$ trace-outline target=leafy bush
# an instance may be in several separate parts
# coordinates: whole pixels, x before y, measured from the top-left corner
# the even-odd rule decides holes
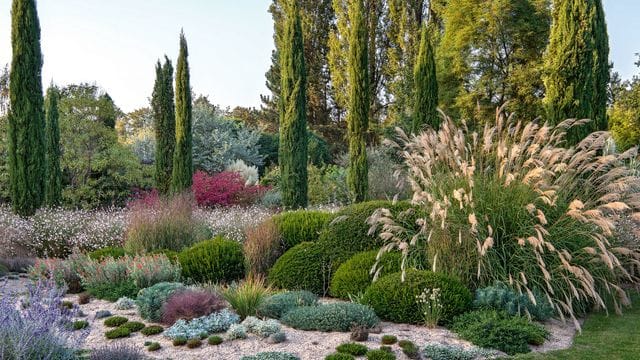
[[[138,312],[142,318],[150,321],[157,322],[162,319],[162,307],[170,296],[175,293],[184,290],[185,288],[183,284],[179,283],[161,282],[163,283],[158,283],[148,288],[143,289],[139,292],[136,300],[136,304],[138,308]]]
[[[244,318],[248,316],[255,316],[258,308],[267,296],[269,296],[271,289],[266,287],[263,279],[250,277],[239,283],[233,283],[227,287],[223,287],[221,291],[223,296],[240,317]]]
[[[106,318],[112,316],[112,314],[110,311],[106,310],[99,310],[95,312],[94,319],[101,319]]]
[[[277,226],[280,233],[284,249],[287,250],[300,243],[305,242],[314,242],[319,238],[319,234],[334,216],[330,213],[319,211],[299,210],[297,211],[284,212],[273,217],[273,220]]]
[[[366,354],[366,358],[369,360],[395,360],[396,356],[391,352],[384,350],[380,349],[378,350],[369,350]]]
[[[192,188],[196,202],[199,206],[204,207],[241,205],[251,205],[257,202],[268,189],[258,185],[247,185],[240,173],[228,171],[221,172],[214,175],[210,175],[201,171],[194,173]]]
[[[142,360],[145,358],[140,349],[134,346],[127,344],[118,342],[112,345],[102,347],[91,351],[89,358],[91,360]]]
[[[72,254],[67,260],[57,259],[38,259],[33,266],[29,268],[29,278],[36,280],[41,280],[52,279],[59,287],[66,286],[68,293],[79,293],[83,291],[83,286],[79,274],[85,269],[87,262],[87,258],[79,254]]]
[[[199,338],[201,334],[205,333],[207,334],[225,332],[230,326],[230,325],[238,323],[240,319],[238,315],[224,308],[222,311],[206,316],[194,319],[188,322],[184,320],[179,320],[172,326],[163,333],[167,338],[174,339],[179,337],[192,338]]]
[[[108,339],[116,339],[120,338],[129,337],[131,333],[132,332],[128,329],[123,327],[119,327],[105,332],[105,337]]]
[[[336,347],[336,349],[339,353],[343,353],[348,354],[355,356],[361,356],[366,354],[368,350],[367,346],[361,344],[355,343],[344,343]]]
[[[123,297],[118,299],[115,303],[115,305],[116,309],[121,310],[128,310],[133,309],[136,305],[135,300],[132,299],[127,297]]]
[[[133,321],[129,321],[125,323],[120,326],[127,329],[132,333],[137,332],[143,330],[141,329],[145,328],[145,324],[141,322]]]
[[[229,340],[246,339],[248,335],[247,334],[247,330],[245,326],[240,324],[232,324],[227,331],[226,334],[227,339]]]
[[[347,168],[334,165],[328,165],[320,166],[308,165],[308,192],[309,204],[314,205],[341,204],[345,204],[349,203],[350,197],[350,193],[348,189],[346,180],[347,176]]]
[[[530,315],[533,319],[541,321],[547,320],[554,315],[554,311],[547,299],[539,295],[538,290],[532,293],[535,304],[530,297],[524,294],[518,294],[507,285],[503,283],[497,282],[493,286],[477,289],[474,302],[474,307],[482,309],[504,310],[511,315]]]
[[[370,273],[377,260],[378,250],[370,250],[372,251],[362,252],[355,255],[340,266],[332,277],[329,292],[334,297],[348,300],[350,295],[354,295],[363,294],[367,287],[371,285],[374,275]],[[380,260],[378,268],[381,270],[377,276],[383,276],[392,273],[400,271],[401,253],[385,253]]]
[[[88,321],[84,320],[77,320],[72,323],[73,330],[80,330],[89,327],[89,325]]]
[[[208,344],[213,345],[218,345],[222,344],[224,340],[223,339],[222,337],[215,335],[213,335],[208,338]]]
[[[315,243],[305,242],[295,246],[283,254],[276,262],[269,272],[268,277],[269,283],[274,286],[279,288],[295,290],[307,290],[316,294],[324,294],[325,290],[328,286],[330,272],[328,264],[324,262],[322,249]]]
[[[441,311],[441,321],[446,323],[452,320],[454,316],[462,313],[470,308],[472,299],[471,293],[459,280],[443,274],[416,270],[407,270],[403,281],[401,272],[387,275],[375,282],[366,290],[361,302],[372,307],[381,318],[390,321],[401,323],[418,323],[422,321],[422,313],[416,299],[425,289],[440,289],[440,297],[443,307]]]
[[[462,338],[482,347],[493,348],[504,352],[510,355],[521,353],[526,353],[530,351],[528,344],[541,345],[544,341],[548,334],[545,328],[540,325],[532,323],[528,319],[518,316],[511,316],[504,312],[498,312],[494,310],[479,310],[466,313],[455,318],[451,328],[454,331]]]
[[[267,338],[267,342],[271,344],[278,344],[283,342],[287,339],[286,335],[284,331],[280,331],[271,335]]]
[[[318,302],[318,297],[314,294],[308,291],[291,291],[273,295],[265,299],[259,307],[257,313],[260,316],[279,319],[287,312],[295,307],[304,306],[315,306]]]
[[[191,349],[200,347],[202,345],[202,341],[199,339],[198,339],[192,338],[194,339],[189,339],[186,344],[187,347]]]
[[[242,246],[237,242],[220,237],[214,239],[201,242],[188,249],[186,249],[179,254],[179,260],[182,267],[182,274],[186,277],[198,282],[231,282],[243,278],[244,274],[244,259],[242,251]]]
[[[353,360],[357,359],[352,355],[343,353],[333,353],[335,354],[331,354],[325,357],[325,360]]]
[[[161,326],[155,325],[151,325],[145,327],[141,330],[140,331],[143,335],[148,336],[156,335],[162,333],[165,329]]]
[[[161,345],[157,342],[153,342],[147,346],[147,350],[153,352],[161,349]]]
[[[173,346],[183,346],[187,344],[188,340],[186,337],[182,336],[177,336],[179,337],[174,338],[172,342]]]
[[[402,340],[398,343],[403,352],[408,358],[413,359],[419,359],[420,355],[420,353],[418,347],[412,342],[408,340]]]
[[[222,310],[226,305],[224,301],[218,294],[203,290],[191,289],[181,290],[182,291],[173,292],[162,306],[162,323],[168,325],[172,325],[179,319],[189,320],[207,315]]]
[[[479,357],[486,358],[494,356],[496,355],[490,351],[484,350],[466,350],[465,348],[458,346],[443,345],[437,344],[428,344],[423,350],[423,355],[428,358],[434,360],[474,360]]]
[[[246,239],[243,244],[245,260],[248,273],[257,276],[265,275],[270,267],[271,268],[283,251],[284,251],[281,242],[280,234],[277,226],[271,218],[247,230],[246,235]]]
[[[284,352],[262,352],[252,356],[243,356],[240,360],[300,360],[300,358],[290,353]]]
[[[111,247],[107,247],[93,251],[88,253],[89,258],[94,260],[101,261],[108,257],[111,257],[115,259],[125,256],[127,254],[123,247],[115,247],[109,246]]]
[[[81,305],[88,304],[91,300],[91,295],[86,292],[85,292],[78,294],[78,304]]]
[[[282,329],[281,324],[277,320],[271,319],[265,320],[261,320],[255,317],[251,316],[245,319],[241,324],[246,327],[247,331],[256,335],[262,338],[267,338],[275,334],[280,333]]]
[[[302,330],[335,331],[347,332],[354,326],[361,326],[371,328],[375,326],[379,323],[379,319],[371,308],[363,305],[352,303],[334,303],[325,305],[297,307],[291,310],[282,316],[281,322],[291,327]]]
[[[104,325],[108,327],[118,327],[128,322],[128,318],[121,316],[113,316],[108,318],[104,320]]]
[[[392,335],[383,335],[381,339],[381,343],[386,345],[390,345],[395,344],[398,340],[396,336]]]

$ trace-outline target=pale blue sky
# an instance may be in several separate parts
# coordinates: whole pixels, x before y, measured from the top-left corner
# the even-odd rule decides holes
[[[61,85],[80,82],[95,82],[109,92],[120,107],[126,112],[146,105],[153,86],[155,60],[165,54],[175,60],[178,50],[178,36],[180,28],[184,28],[189,44],[192,85],[196,93],[209,95],[213,102],[226,106],[259,106],[259,94],[266,93],[264,74],[270,63],[270,55],[273,47],[271,18],[267,10],[271,0],[38,0],[38,6],[42,31],[42,45],[44,56],[43,81],[47,84],[52,80]],[[611,60],[624,79],[636,74],[634,53],[640,52],[640,21],[636,18],[640,12],[640,0],[604,0],[611,45]],[[0,64],[10,63],[10,12],[11,0],[0,0]]]

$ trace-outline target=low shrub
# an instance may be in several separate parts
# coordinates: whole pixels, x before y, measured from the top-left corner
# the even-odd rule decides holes
[[[532,292],[535,302],[527,295],[523,294],[518,294],[505,283],[497,282],[493,286],[477,289],[475,294],[474,307],[481,309],[503,310],[507,312],[511,315],[528,315],[536,320],[543,321],[549,319],[554,315],[554,311],[546,298],[536,291]]]
[[[232,324],[229,328],[226,333],[226,338],[229,340],[246,339],[248,335],[247,334],[247,329],[244,325],[240,324]]]
[[[335,354],[331,354],[325,357],[325,360],[353,360],[357,359],[352,355],[343,353],[333,353]]]
[[[186,289],[181,291],[173,292],[162,306],[161,313],[162,324],[171,325],[179,319],[189,320],[207,315],[222,310],[226,305],[224,300],[218,294],[208,291],[196,289]]]
[[[496,354],[490,351],[482,349],[483,350],[466,350],[465,348],[458,346],[443,345],[437,344],[430,344],[425,346],[422,353],[426,358],[434,360],[474,360],[478,358],[491,358],[496,356]]]
[[[145,324],[141,322],[134,321],[130,321],[121,325],[121,327],[123,327],[127,329],[132,333],[134,333],[140,331],[145,328]]]
[[[244,356],[239,360],[300,360],[300,358],[293,354],[285,352],[262,352],[252,356]]]
[[[297,211],[285,212],[272,217],[279,231],[284,249],[287,250],[303,242],[315,242],[319,237],[321,232],[324,228],[333,218],[333,214],[321,211],[299,210]]]
[[[318,294],[324,294],[330,280],[330,268],[329,264],[325,262],[322,250],[316,243],[304,242],[293,247],[283,254],[276,262],[269,272],[268,279],[270,284],[279,288],[294,290],[306,290]]]
[[[95,314],[94,319],[101,319],[106,318],[112,316],[112,314],[110,311],[106,310],[97,310]]]
[[[396,358],[395,354],[385,350],[379,349],[377,350],[369,350],[366,354],[366,359],[371,360],[395,360]]]
[[[118,299],[115,303],[115,305],[116,309],[121,310],[129,310],[135,308],[136,305],[135,300],[131,299],[127,297],[123,297]]]
[[[102,347],[91,351],[89,358],[91,360],[141,360],[146,359],[139,348],[128,344],[118,342],[112,345]]]
[[[412,342],[408,340],[401,340],[398,344],[399,346],[402,350],[405,355],[410,359],[419,359],[420,355],[420,352],[418,347]]]
[[[361,326],[371,328],[375,326],[379,323],[379,319],[371,308],[363,305],[352,303],[334,303],[325,305],[296,307],[285,314],[281,319],[282,323],[294,328],[302,330],[335,331],[348,332],[354,326]]]
[[[108,257],[116,259],[120,258],[128,254],[122,247],[104,247],[106,248],[99,249],[88,253],[88,257],[94,260],[101,261]]]
[[[284,251],[281,241],[280,234],[277,226],[271,218],[255,226],[246,230],[246,239],[243,244],[244,255],[248,274],[259,276],[266,275],[269,268],[271,268],[278,258]]]
[[[332,277],[329,292],[334,297],[344,299],[349,299],[349,296],[363,294],[367,287],[371,285],[374,275],[370,272],[377,260],[378,250],[370,250],[372,251],[362,252],[355,255],[338,267],[338,269]],[[381,269],[377,276],[382,276],[400,271],[401,255],[395,252],[390,252],[383,255],[378,264],[377,268]]]
[[[500,312],[493,310],[476,310],[456,317],[451,327],[460,337],[473,343],[481,347],[497,349],[511,355],[519,353],[526,353],[530,351],[528,344],[541,345],[545,340],[548,335],[547,330],[540,325],[531,322],[526,318],[518,316],[511,316],[505,312]]]
[[[108,327],[118,327],[128,322],[128,318],[121,316],[113,316],[104,320],[104,325]]]
[[[287,338],[285,332],[281,331],[271,335],[267,338],[267,342],[271,344],[278,344],[283,342],[286,341]]]
[[[147,350],[151,352],[160,350],[161,349],[161,345],[157,342],[153,342],[147,346]]]
[[[163,332],[164,330],[165,329],[161,326],[155,325],[149,325],[151,326],[147,326],[140,330],[140,334],[141,333],[146,336],[150,336],[159,334]]]
[[[390,345],[395,344],[398,340],[396,336],[392,335],[383,335],[381,339],[381,343],[386,345]]]
[[[62,307],[70,310],[74,308],[74,303],[70,301],[66,300],[64,301],[60,304]]]
[[[88,321],[84,320],[77,320],[72,323],[73,330],[80,330],[89,327],[89,325]]]
[[[191,349],[197,348],[201,347],[202,343],[203,342],[199,339],[189,339],[186,344],[187,347]]]
[[[339,353],[343,353],[348,354],[355,356],[361,356],[366,354],[368,350],[367,346],[361,344],[355,343],[344,343],[337,346],[336,349]]]
[[[89,303],[91,299],[91,295],[89,293],[85,292],[78,294],[78,304],[80,305],[84,305]]]
[[[250,205],[255,203],[269,188],[257,185],[247,185],[245,180],[239,173],[231,171],[224,171],[210,176],[206,172],[198,171],[193,175],[193,184],[192,189],[198,206],[207,207],[241,205]]]
[[[182,275],[197,282],[212,282],[217,283],[224,282],[229,283],[243,278],[245,273],[244,268],[244,257],[242,251],[242,246],[236,241],[228,240],[221,236],[214,239],[201,242],[190,248],[186,249],[179,254],[179,261],[182,267]]]
[[[34,266],[36,262],[35,258],[26,257],[22,256],[16,256],[10,258],[0,257],[0,265],[6,269],[6,272],[23,273],[27,273],[30,267]]]
[[[262,338],[267,338],[282,331],[282,326],[278,321],[273,319],[263,320],[253,317],[247,317],[241,324],[246,327],[247,331],[256,335]]]
[[[222,344],[224,340],[223,339],[222,337],[215,335],[213,335],[208,338],[208,344],[211,345],[218,345]]]
[[[188,322],[184,320],[179,320],[172,326],[164,332],[164,336],[173,339],[180,337],[184,337],[188,339],[194,338],[198,338],[203,334],[219,333],[227,331],[232,324],[238,323],[240,319],[238,315],[226,309],[224,309],[219,312],[206,316],[194,319]]]
[[[129,337],[131,333],[132,332],[128,329],[123,327],[119,327],[105,332],[105,337],[108,339],[116,339],[120,338]]]
[[[361,326],[352,326],[351,331],[350,339],[353,341],[363,342],[368,340],[369,336],[369,333],[370,329],[364,326],[360,325]]]
[[[403,281],[401,272],[384,276],[370,286],[366,291],[362,299],[362,303],[371,306],[382,319],[400,323],[420,323],[424,318],[416,298],[426,289],[440,289],[440,298],[442,306],[440,320],[444,323],[448,323],[457,315],[462,313],[471,307],[472,299],[471,293],[459,280],[443,274],[417,270],[407,270]]]
[[[262,303],[271,293],[271,289],[265,286],[264,278],[250,277],[239,283],[232,283],[231,285],[221,288],[221,292],[223,297],[231,306],[241,318],[245,318],[248,316],[255,316],[259,307]]]
[[[187,338],[183,336],[180,336],[173,339],[172,344],[174,346],[183,346],[187,344],[188,340]]]
[[[139,292],[136,300],[136,304],[138,308],[138,313],[142,318],[150,321],[157,322],[162,319],[162,307],[170,296],[176,292],[184,290],[185,286],[180,283],[161,282],[163,283],[158,283],[148,288],[143,289]]]
[[[82,283],[80,274],[85,268],[88,262],[88,258],[82,254],[72,253],[67,260],[53,258],[49,259],[37,259],[32,267],[29,268],[29,276],[31,279],[38,280],[53,279],[58,287],[66,286],[68,292],[73,294],[82,292],[84,288]]]

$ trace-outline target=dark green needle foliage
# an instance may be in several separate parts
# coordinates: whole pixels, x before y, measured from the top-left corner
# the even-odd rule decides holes
[[[46,166],[46,184],[45,203],[47,206],[54,207],[60,205],[62,194],[62,174],[60,164],[60,158],[61,154],[58,103],[59,94],[57,89],[53,85],[47,90],[46,105]]]
[[[165,194],[169,193],[171,182],[174,152],[176,140],[176,127],[173,82],[173,67],[171,62],[165,55],[165,61],[162,65],[159,60],[156,66],[156,79],[152,96],[151,105],[153,113],[156,139],[155,172],[156,187],[161,194]]]
[[[426,23],[422,28],[419,52],[414,71],[415,90],[415,94],[413,114],[413,122],[412,131],[417,134],[427,125],[438,130],[440,123],[440,119],[437,112],[438,100],[438,85],[436,75],[436,67],[434,51],[431,43],[430,34]]]
[[[175,104],[176,114],[176,142],[173,160],[172,179],[172,191],[175,193],[180,193],[190,189],[192,182],[193,169],[192,160],[192,97],[190,83],[187,43],[183,32],[180,33],[180,50],[177,63],[176,76],[176,84],[175,88],[176,96]]]

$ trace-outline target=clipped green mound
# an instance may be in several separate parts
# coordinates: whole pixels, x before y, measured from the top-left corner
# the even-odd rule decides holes
[[[367,287],[371,285],[374,276],[370,272],[377,259],[378,250],[362,252],[357,254],[341,265],[332,277],[329,292],[334,297],[348,300],[350,295],[356,295],[363,294]],[[384,254],[378,266],[381,270],[379,274],[380,277],[391,273],[400,271],[401,254],[396,252]]]
[[[179,261],[182,268],[182,274],[185,278],[189,278],[197,282],[229,283],[244,278],[244,258],[241,244],[235,241],[229,240],[221,236],[213,239],[200,242],[187,249],[183,250],[178,256]]]
[[[329,273],[323,259],[323,255],[316,243],[304,242],[294,247],[286,252],[279,258],[269,272],[268,277],[269,283],[275,287],[292,290],[306,290],[316,294],[324,294],[329,280]]]
[[[314,242],[318,240],[321,232],[324,228],[333,218],[333,214],[327,212],[317,211],[300,210],[298,211],[286,212],[276,215],[272,218],[280,233],[284,250],[287,250],[303,242]]]

